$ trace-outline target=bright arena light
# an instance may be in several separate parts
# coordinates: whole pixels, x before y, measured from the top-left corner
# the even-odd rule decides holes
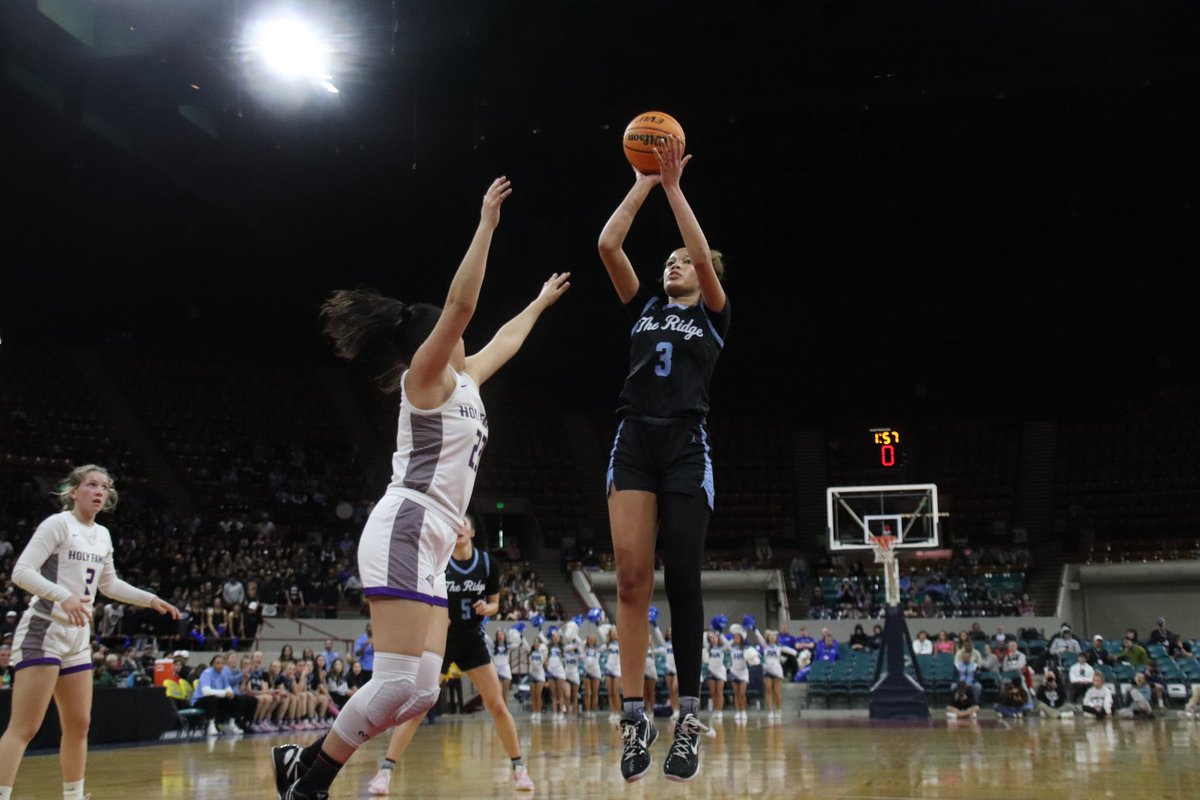
[[[259,20],[250,24],[246,32],[246,49],[273,75],[286,81],[307,81],[311,85],[333,94],[339,92],[333,82],[330,65],[331,49],[319,31],[311,25],[294,16],[281,16]]]

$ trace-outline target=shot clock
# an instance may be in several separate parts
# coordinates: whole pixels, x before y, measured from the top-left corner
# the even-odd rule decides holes
[[[874,466],[884,468],[892,468],[898,466],[903,466],[903,451],[901,450],[902,436],[901,432],[893,428],[871,428],[869,433],[872,450],[871,451],[876,459]]]

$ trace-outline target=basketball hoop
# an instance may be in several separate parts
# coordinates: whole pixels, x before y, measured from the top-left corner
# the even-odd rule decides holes
[[[869,542],[875,554],[875,563],[889,563],[893,561],[895,557],[894,546],[896,537],[892,535],[869,536]]]
[[[886,601],[889,606],[898,606],[900,601],[899,569],[894,546],[897,539],[896,535],[881,535],[867,537],[875,555],[875,563],[884,564],[885,591]]]

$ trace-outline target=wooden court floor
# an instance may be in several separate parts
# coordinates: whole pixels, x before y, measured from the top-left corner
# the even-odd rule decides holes
[[[1006,723],[987,713],[976,722],[871,723],[862,712],[813,712],[769,725],[762,712],[752,712],[748,724],[721,723],[702,747],[702,773],[687,785],[667,782],[659,770],[670,739],[669,723],[659,720],[662,737],[652,749],[656,769],[639,783],[624,785],[619,774],[620,737],[605,715],[575,721],[530,723],[527,713],[518,715],[518,726],[538,798],[928,798],[1035,798],[1039,800],[1166,798],[1200,798],[1200,723],[1176,717],[1146,721],[1042,720],[1035,717]],[[290,738],[262,735],[96,750],[90,756],[87,789],[95,800],[275,798],[268,762],[269,746],[288,740],[311,741],[310,733]],[[434,724],[423,726],[392,780],[392,798],[513,798],[507,760],[486,712],[465,717],[443,716]],[[61,798],[57,756],[42,754],[28,756],[20,769],[14,799]],[[343,771],[331,793],[332,799],[362,798],[386,746],[386,735],[362,749]]]

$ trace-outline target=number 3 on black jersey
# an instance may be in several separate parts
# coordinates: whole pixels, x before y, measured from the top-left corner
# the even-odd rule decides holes
[[[673,345],[669,342],[659,342],[656,346],[656,350],[660,356],[660,362],[654,367],[655,374],[661,377],[666,377],[670,375],[672,364]]]

